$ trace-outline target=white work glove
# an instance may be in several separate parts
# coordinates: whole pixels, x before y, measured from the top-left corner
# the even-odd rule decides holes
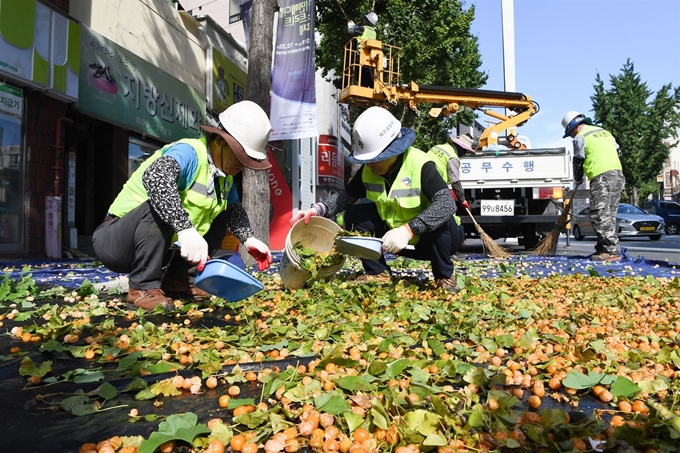
[[[408,224],[402,226],[388,231],[382,238],[383,241],[382,246],[382,251],[395,254],[403,250],[408,244],[413,235],[413,234]]]
[[[304,224],[308,224],[311,216],[319,216],[323,213],[320,212],[319,202],[317,204],[308,209],[304,210],[299,210],[295,216],[290,220],[292,226],[300,220],[304,218]]]
[[[178,240],[180,244],[180,254],[184,259],[193,264],[197,264],[202,267],[208,259],[208,244],[198,231],[193,227],[177,232]]]
[[[347,28],[350,33],[356,26],[354,22],[350,20],[347,23]]]
[[[257,262],[259,271],[263,271],[269,267],[272,262],[272,256],[270,251],[267,245],[262,242],[254,237],[249,237],[244,243],[245,248],[246,246],[247,251]]]

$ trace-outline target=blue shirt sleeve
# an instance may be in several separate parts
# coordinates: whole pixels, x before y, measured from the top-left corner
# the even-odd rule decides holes
[[[185,190],[188,186],[190,181],[194,179],[198,166],[198,159],[197,154],[193,147],[185,143],[176,143],[165,151],[164,156],[168,156],[173,158],[179,164],[180,170],[177,186],[179,191]]]
[[[232,186],[229,191],[227,198],[227,202],[229,206],[230,205],[236,203],[239,199],[235,184],[232,184]]]

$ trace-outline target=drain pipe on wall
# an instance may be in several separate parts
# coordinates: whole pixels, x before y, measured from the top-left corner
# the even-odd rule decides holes
[[[63,151],[64,147],[63,143],[62,130],[64,125],[73,123],[72,119],[62,116],[57,119],[56,126],[56,135],[54,148],[55,154],[55,163],[53,167],[54,173],[54,187],[52,195],[46,195],[45,212],[45,239],[46,253],[48,258],[57,259],[62,259],[62,183],[64,167],[63,164]]]

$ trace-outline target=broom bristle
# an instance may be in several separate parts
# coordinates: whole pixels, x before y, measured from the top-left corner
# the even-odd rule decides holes
[[[558,229],[553,229],[550,233],[539,242],[531,251],[532,254],[542,256],[554,255],[556,251],[560,230]]]
[[[513,255],[511,252],[498,244],[482,229],[480,225],[475,222],[475,226],[477,231],[480,236],[485,254],[493,258],[500,258],[504,259],[508,258]]]
[[[560,232],[563,227],[566,226],[568,216],[575,196],[577,191],[573,190],[569,198],[569,202],[560,215],[555,225],[548,235],[541,240],[530,252],[535,255],[543,256],[552,255],[556,253]]]

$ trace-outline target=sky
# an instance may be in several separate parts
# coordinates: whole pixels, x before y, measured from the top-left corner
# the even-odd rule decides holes
[[[571,139],[562,139],[561,119],[568,111],[575,110],[591,116],[595,80],[598,72],[608,89],[610,77],[619,75],[628,58],[633,62],[635,71],[655,94],[662,86],[669,83],[676,87],[680,86],[680,0],[514,0],[515,50],[515,91],[527,94],[540,105],[540,111],[518,130],[518,134],[527,135],[533,148],[564,147],[571,148]],[[501,0],[466,0],[465,7],[475,4],[476,12],[471,32],[478,37],[483,64],[480,69],[490,76],[484,89],[505,90],[504,81]],[[485,115],[481,114],[478,120],[484,124]]]

